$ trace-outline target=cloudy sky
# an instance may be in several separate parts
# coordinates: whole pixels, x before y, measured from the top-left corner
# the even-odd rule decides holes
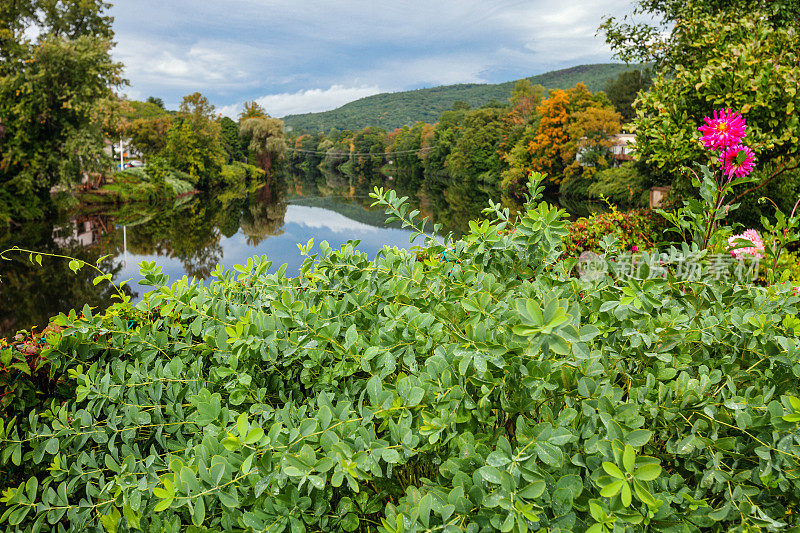
[[[210,98],[220,111],[235,117],[245,100],[258,100],[272,116],[331,109],[352,100],[380,92],[413,89],[444,84],[507,81],[565,67],[610,60],[611,52],[595,31],[604,15],[623,15],[631,9],[631,0],[528,0],[524,1],[448,0],[396,0],[392,2],[357,0],[117,0],[112,10],[117,43],[114,56],[125,63],[130,86],[124,90],[132,98],[143,99],[150,95],[162,97],[169,108],[176,108],[182,96],[198,90]]]

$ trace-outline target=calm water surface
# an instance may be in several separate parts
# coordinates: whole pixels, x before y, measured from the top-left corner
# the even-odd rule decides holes
[[[285,263],[287,276],[297,275],[302,261],[297,245],[313,238],[317,244],[324,240],[336,249],[349,240],[361,240],[359,248],[373,258],[383,245],[409,248],[410,231],[385,224],[386,216],[381,209],[369,209],[372,200],[365,195],[373,183],[368,183],[356,191],[346,180],[334,177],[319,180],[291,178],[276,192],[266,185],[245,190],[226,190],[203,196],[183,198],[168,206],[132,205],[78,208],[46,220],[26,223],[8,230],[0,229],[0,251],[16,246],[27,249],[78,258],[92,264],[100,260],[100,269],[113,275],[114,282],[132,279],[126,289],[137,302],[149,288],[137,285],[141,261],[155,261],[172,282],[184,276],[206,280],[219,263],[230,269],[255,255],[266,255],[273,263],[273,272]],[[0,338],[22,329],[45,326],[51,316],[87,305],[102,309],[110,305],[114,292],[107,283],[92,284],[97,272],[85,267],[76,274],[69,269],[67,260],[45,257],[41,267],[28,264],[27,254],[18,254],[10,261],[0,261]],[[437,196],[412,197],[419,209],[457,236],[466,231],[469,220],[480,217],[488,199],[473,190]],[[598,207],[590,205],[571,205],[556,198],[547,198],[553,203],[558,202],[574,216],[584,216]],[[381,177],[375,184],[384,185]]]
[[[251,256],[265,254],[273,263],[273,272],[286,262],[288,277],[298,274],[302,260],[297,245],[313,238],[317,244],[324,240],[336,249],[349,240],[361,240],[359,248],[373,257],[383,245],[409,248],[411,231],[385,225],[383,210],[369,209],[352,200],[337,198],[292,198],[276,201],[267,191],[258,190],[245,193],[190,198],[167,207],[131,205],[106,209],[78,211],[48,220],[25,224],[0,234],[0,251],[15,246],[79,258],[91,263],[108,254],[101,262],[102,270],[113,273],[115,282],[133,278],[129,285],[135,302],[149,289],[138,285],[140,261],[155,261],[172,282],[184,276],[206,279],[218,263],[228,268],[245,262]],[[102,308],[112,303],[108,284],[92,285],[96,273],[85,267],[76,275],[68,267],[67,260],[44,257],[42,268],[30,265],[25,254],[0,264],[0,337],[35,326],[42,327],[51,316],[88,304]]]

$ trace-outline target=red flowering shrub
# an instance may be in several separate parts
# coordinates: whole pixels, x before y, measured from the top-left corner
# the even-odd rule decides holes
[[[615,234],[619,240],[619,248],[626,250],[632,250],[635,245],[637,251],[643,251],[654,247],[659,241],[665,226],[664,219],[652,211],[644,209],[639,209],[621,212],[613,208],[610,212],[594,215],[571,222],[568,226],[569,233],[565,240],[567,256],[577,256],[584,251],[599,251],[599,241],[604,235]]]

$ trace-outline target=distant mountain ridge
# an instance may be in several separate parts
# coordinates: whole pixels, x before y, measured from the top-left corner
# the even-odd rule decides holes
[[[290,115],[282,118],[283,122],[295,132],[310,132],[329,131],[334,128],[341,130],[360,130],[367,126],[377,126],[390,130],[419,121],[432,123],[438,120],[442,112],[451,108],[456,101],[463,101],[474,107],[479,107],[493,100],[506,102],[517,80],[496,84],[459,84],[390,93],[381,93],[356,100],[331,111]],[[581,81],[593,92],[604,90],[607,80],[615,78],[624,72],[644,68],[644,65],[630,65],[614,63],[583,65],[548,72],[527,78],[534,84],[539,84],[550,90],[571,88]]]

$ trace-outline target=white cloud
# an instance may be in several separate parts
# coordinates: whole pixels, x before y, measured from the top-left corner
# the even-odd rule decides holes
[[[631,0],[573,0],[569,3],[546,0],[407,0],[399,3],[295,0],[169,0],[133,0],[115,3],[112,12],[119,45],[114,56],[125,62],[132,85],[145,93],[163,97],[169,105],[185,94],[200,90],[216,103],[224,114],[235,115],[243,101],[256,99],[274,116],[330,109],[382,90],[394,91],[444,84],[506,81],[576,64],[610,60],[610,50],[596,31],[604,15],[620,16],[630,12]]]
[[[216,108],[216,112],[235,120],[238,119],[238,116],[242,109],[242,105],[238,104],[231,104],[222,106]]]
[[[178,88],[183,88],[186,94],[196,91],[212,91],[236,88],[259,83],[250,78],[250,73],[245,64],[253,59],[253,50],[249,47],[228,43],[198,41],[188,46],[183,46],[178,43],[158,42],[124,34],[117,36],[118,43],[114,51],[115,58],[124,63],[127,77],[136,85],[154,85]]]
[[[291,114],[325,111],[336,108],[348,102],[379,93],[382,91],[377,85],[349,87],[341,85],[334,85],[326,89],[314,89],[299,91],[292,93],[283,93],[264,95],[254,100],[272,116],[281,117]],[[223,114],[230,111],[231,106],[225,106],[220,109]],[[234,106],[237,113],[242,106]]]

